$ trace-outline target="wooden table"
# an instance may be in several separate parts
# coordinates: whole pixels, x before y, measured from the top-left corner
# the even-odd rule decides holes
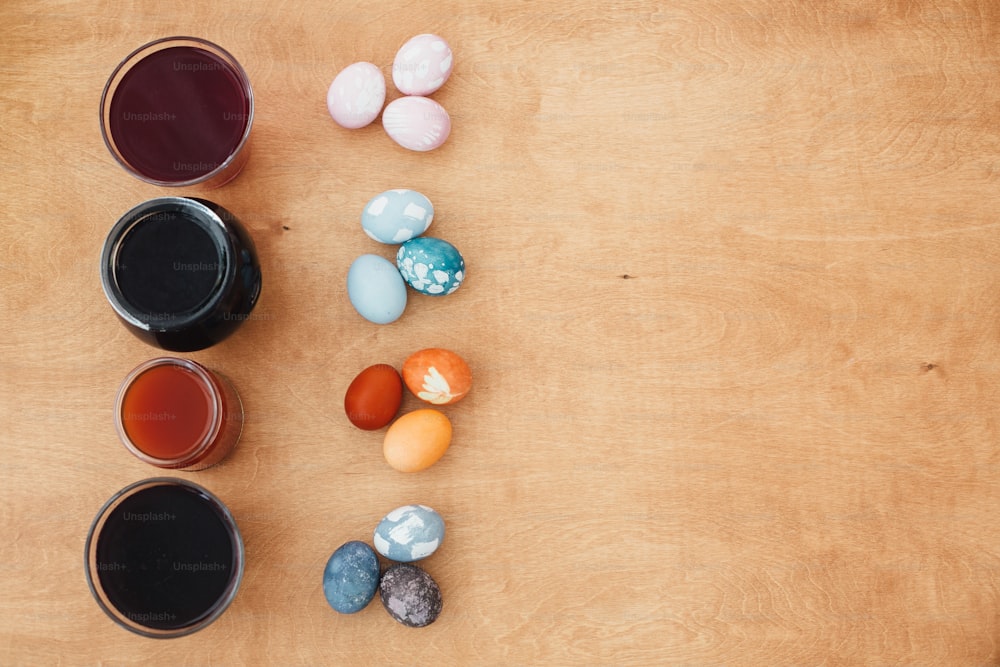
[[[983,665],[1000,663],[1000,451],[1000,217],[1000,4],[986,0],[794,2],[689,0],[672,2],[337,2],[101,3],[6,0],[0,8],[0,475],[0,664],[286,665]],[[99,287],[98,258],[104,236],[120,214],[143,200],[178,192],[141,183],[119,168],[101,142],[97,113],[102,84],[119,60],[146,40],[191,33],[226,46],[248,70],[258,103],[249,165],[235,181],[217,190],[184,189],[229,207],[250,227],[262,259],[265,291],[251,321],[225,343],[189,356],[232,378],[248,411],[244,438],[223,466],[183,475],[216,492],[234,512],[246,542],[247,570],[236,601],[217,622],[190,638],[147,640],[116,627],[93,602],[83,575],[83,543],[97,508],[121,487],[159,472],[130,456],[117,441],[110,414],[117,386],[133,366],[158,354],[118,324]],[[445,459],[422,473],[398,474],[381,458],[381,434],[355,430],[342,413],[344,389],[362,368],[432,346],[448,347],[466,357],[476,376],[472,394],[447,409],[456,433]],[[362,252],[390,253],[361,234],[359,212],[370,196],[395,186],[422,190],[438,208],[432,232],[462,249],[470,269],[463,289],[446,299],[413,296],[402,320],[384,327],[360,319],[345,296],[346,267]],[[422,631],[400,626],[376,602],[358,615],[341,617],[324,602],[320,579],[327,557],[344,541],[367,538],[384,512],[411,501],[433,505],[449,524],[446,542],[425,564],[446,596],[442,617]],[[454,133],[442,149],[421,155],[395,146],[377,123],[357,132],[336,127],[325,110],[325,89],[342,66],[367,59],[389,72],[397,46],[416,33],[445,35],[455,49],[455,74],[434,97],[452,113]]]

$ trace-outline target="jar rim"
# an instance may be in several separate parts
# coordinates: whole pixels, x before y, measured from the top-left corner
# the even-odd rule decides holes
[[[248,75],[240,63],[229,51],[218,45],[202,38],[187,36],[170,36],[154,40],[140,46],[127,55],[115,68],[105,84],[100,100],[100,122],[102,138],[107,148],[119,165],[136,178],[150,184],[168,187],[181,187],[205,183],[217,178],[233,166],[248,144],[254,117],[254,98]],[[121,80],[133,66],[155,52],[176,46],[194,46],[222,58],[238,79],[247,101],[247,122],[239,141],[228,157],[214,169],[199,176],[181,181],[166,181],[148,177],[130,165],[120,152],[108,126],[111,102]]]
[[[222,429],[224,408],[222,393],[210,370],[194,361],[175,357],[158,357],[142,363],[133,369],[126,377],[120,386],[115,402],[115,426],[120,440],[133,455],[144,462],[157,467],[177,469],[186,467],[198,461],[215,443]],[[139,377],[153,368],[167,365],[178,366],[192,373],[207,392],[210,398],[210,423],[198,442],[176,457],[168,459],[153,456],[144,451],[134,442],[128,433],[123,420],[124,402],[129,389]]]
[[[98,511],[88,531],[84,553],[85,574],[88,586],[99,607],[118,625],[139,635],[154,638],[171,638],[189,635],[209,625],[227,609],[235,598],[241,583],[244,571],[245,546],[236,521],[228,507],[214,494],[195,482],[175,477],[154,477],[138,481],[124,487],[109,498]],[[233,568],[227,587],[204,616],[185,627],[173,629],[158,629],[143,625],[116,608],[104,593],[97,570],[97,543],[101,532],[112,511],[128,498],[146,489],[158,486],[181,486],[200,496],[218,515],[231,541],[233,549]]]
[[[167,332],[180,331],[197,324],[216,310],[236,278],[236,268],[232,256],[227,224],[216,212],[196,198],[184,197],[159,197],[141,203],[133,207],[119,218],[106,237],[101,256],[101,284],[106,297],[118,316],[131,325],[148,332]],[[218,263],[216,281],[209,296],[200,304],[191,310],[178,313],[147,313],[131,302],[125,295],[120,284],[117,266],[121,250],[131,231],[164,212],[181,214],[188,220],[198,226],[209,235],[216,250]]]

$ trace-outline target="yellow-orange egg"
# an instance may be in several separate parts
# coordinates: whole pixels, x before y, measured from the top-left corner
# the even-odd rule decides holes
[[[449,350],[438,348],[427,348],[412,354],[404,363],[402,370],[403,381],[411,392],[420,399],[435,405],[447,405],[457,402],[470,391],[472,382],[471,370],[462,358]]]
[[[384,436],[383,449],[384,456],[389,465],[402,472],[414,472],[426,469],[438,461],[444,454],[450,445],[452,434],[452,425],[445,415],[434,409],[427,408],[410,412],[397,419],[389,428]]]

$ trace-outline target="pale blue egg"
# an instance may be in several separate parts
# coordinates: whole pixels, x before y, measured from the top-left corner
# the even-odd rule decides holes
[[[431,237],[418,237],[402,244],[397,253],[396,264],[401,275],[412,288],[421,293],[436,296],[440,296],[450,294],[459,288],[465,278],[465,262],[460,252],[451,244],[446,241]]]
[[[444,538],[445,524],[440,514],[431,508],[423,505],[408,505],[397,508],[386,515],[378,525],[374,532],[373,542],[377,551],[388,559],[400,562],[410,562],[426,558],[437,550]]]
[[[421,235],[427,230],[433,220],[434,212],[433,206],[426,196],[417,191],[405,189],[393,189],[378,194],[367,203],[361,215],[361,225],[366,234],[375,241],[387,244],[399,244]]]
[[[406,286],[396,266],[391,262],[380,256],[369,254],[360,255],[351,265],[347,277],[347,289],[350,302],[361,316],[375,324],[387,324],[393,322],[401,316],[405,308],[407,300]]]

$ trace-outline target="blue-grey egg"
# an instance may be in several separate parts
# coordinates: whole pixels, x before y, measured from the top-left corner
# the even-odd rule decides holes
[[[363,542],[351,541],[344,544],[334,551],[326,565],[323,576],[323,591],[327,601],[334,610],[346,614],[355,613],[362,610],[371,602],[378,588],[380,579],[380,569],[377,556],[372,548]]]
[[[425,571],[413,564],[396,564],[389,567],[382,575],[380,583],[380,599],[389,615],[397,621],[409,627],[424,627],[434,622],[440,614],[443,606],[440,589],[432,577]]]
[[[433,206],[426,196],[417,191],[405,189],[393,189],[378,194],[369,201],[362,212],[361,221],[362,228],[369,237],[376,241],[387,244],[399,244],[421,235],[427,230],[433,220],[434,212]]]
[[[412,562],[428,557],[437,550],[444,538],[445,524],[440,514],[431,508],[423,505],[407,505],[392,510],[381,520],[374,532],[373,542],[377,551],[388,559],[399,562]]]
[[[451,244],[446,241],[431,237],[418,237],[402,244],[397,252],[396,263],[399,271],[404,279],[412,288],[421,293],[436,296],[450,294],[458,289],[465,277],[465,262],[459,251]]]
[[[347,289],[350,302],[361,316],[375,324],[389,324],[401,316],[405,308],[407,300],[406,286],[396,266],[386,259],[377,255],[365,254],[360,256],[351,264],[347,278]]]

